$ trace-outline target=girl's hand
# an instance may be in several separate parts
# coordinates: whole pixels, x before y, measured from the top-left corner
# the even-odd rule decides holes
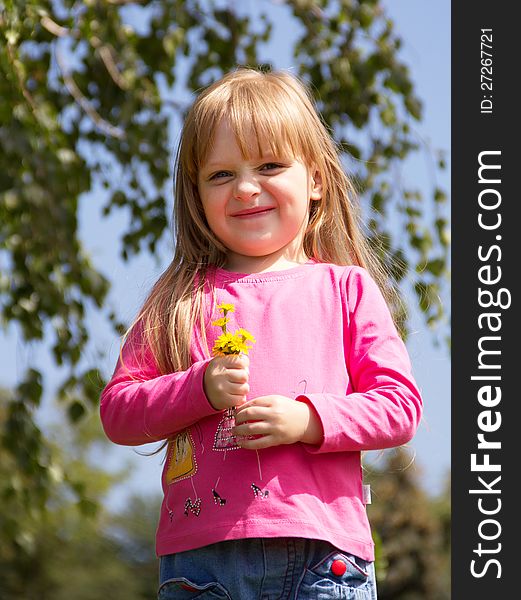
[[[233,429],[233,435],[237,436],[239,445],[243,448],[252,449],[258,449],[285,444],[290,444],[301,441],[305,443],[316,444],[321,442],[323,435],[323,429],[318,415],[312,407],[305,403],[280,395],[271,395],[258,397],[245,403],[236,410],[236,425]],[[248,436],[260,436],[253,439],[247,439]]]
[[[245,402],[249,388],[248,382],[249,376],[249,360],[247,356],[243,355],[231,355],[219,356],[214,358],[209,362],[204,375],[203,382],[204,391],[212,407],[217,410],[221,410],[240,405]]]

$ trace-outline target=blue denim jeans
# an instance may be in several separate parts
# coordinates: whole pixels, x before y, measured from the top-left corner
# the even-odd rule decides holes
[[[226,541],[189,551],[160,557],[160,583],[157,600],[186,599],[206,600],[330,600],[334,599],[351,600],[376,600],[376,586],[373,563],[340,551],[327,542],[294,538],[255,538]]]

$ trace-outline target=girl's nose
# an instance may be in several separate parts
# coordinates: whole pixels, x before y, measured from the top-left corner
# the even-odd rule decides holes
[[[245,201],[249,200],[259,194],[260,190],[260,187],[258,183],[252,175],[243,175],[237,177],[234,192],[234,197],[240,200]]]

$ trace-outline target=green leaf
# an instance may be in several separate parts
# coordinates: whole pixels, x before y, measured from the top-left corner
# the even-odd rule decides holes
[[[85,416],[86,412],[85,407],[82,402],[75,400],[69,404],[67,411],[69,418],[73,423],[77,423]]]

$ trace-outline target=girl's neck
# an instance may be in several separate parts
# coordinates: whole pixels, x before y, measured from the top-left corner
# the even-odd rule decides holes
[[[280,271],[290,269],[299,265],[304,264],[310,259],[302,252],[295,256],[287,256],[283,254],[279,256],[274,255],[262,256],[258,257],[237,255],[233,253],[229,253],[224,269],[232,272],[245,273],[259,273],[271,271]]]

